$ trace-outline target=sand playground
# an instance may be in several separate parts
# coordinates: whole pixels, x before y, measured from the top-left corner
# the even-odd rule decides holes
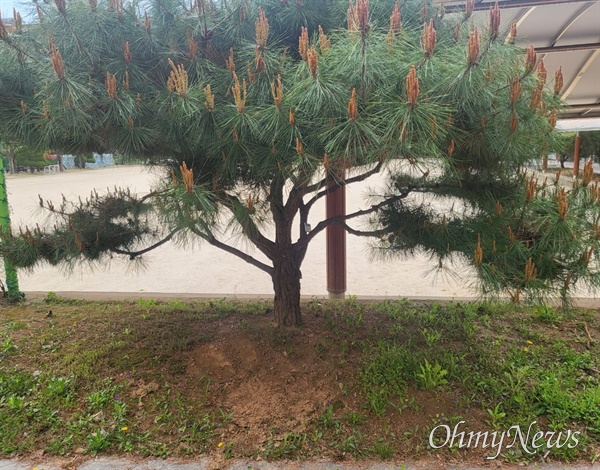
[[[143,256],[142,263],[129,261],[121,257],[115,257],[109,266],[82,266],[69,273],[62,269],[44,265],[36,268],[34,273],[20,272],[20,289],[26,293],[33,291],[66,291],[132,293],[163,293],[234,295],[272,295],[272,284],[268,275],[232,255],[204,243],[183,247],[169,243]],[[347,235],[347,295],[366,296],[445,298],[473,297],[475,293],[468,286],[474,277],[466,266],[453,266],[451,270],[462,274],[462,280],[455,279],[450,273],[436,271],[436,263],[424,255],[388,260],[374,259],[369,238]],[[62,200],[62,193],[69,200],[86,197],[94,187],[100,192],[114,186],[129,187],[132,192],[145,193],[159,180],[160,170],[137,166],[121,166],[98,169],[73,170],[49,175],[15,175],[6,177],[13,229],[26,224],[34,225],[47,219],[48,215],[40,209],[38,195],[57,204]],[[303,264],[302,295],[307,296],[326,296],[325,235],[323,231],[312,241]],[[379,175],[347,187],[347,212],[368,206],[365,196],[374,188],[384,183],[383,177]],[[313,226],[325,216],[324,199],[313,208],[309,221]],[[252,255],[262,260],[261,254],[254,250]],[[242,243],[238,247],[249,248]],[[360,228],[360,223],[352,226]]]

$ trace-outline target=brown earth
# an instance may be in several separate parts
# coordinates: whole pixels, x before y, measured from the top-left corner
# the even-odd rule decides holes
[[[235,441],[235,447],[243,453],[262,449],[270,441],[282,441],[288,433],[302,434],[310,430],[330,406],[334,409],[334,418],[342,419],[349,413],[368,415],[364,407],[364,392],[357,382],[357,370],[365,361],[358,349],[358,343],[367,338],[369,329],[382,326],[377,319],[366,319],[373,323],[361,332],[352,333],[354,345],[346,346],[342,326],[338,332],[329,330],[326,319],[306,314],[303,328],[283,330],[276,328],[269,316],[253,318],[251,326],[242,321],[242,328],[236,327],[235,320],[221,323],[210,332],[210,339],[186,354],[186,366],[185,383],[191,387],[187,397],[193,399],[193,383],[210,383],[211,398],[207,406],[233,413],[230,422],[220,436],[223,441]],[[461,415],[475,428],[485,426],[486,413],[476,408],[466,408],[461,396],[455,394],[437,393],[409,388],[405,401],[407,405],[401,412],[392,409],[385,417],[360,424],[360,431],[370,442],[391,433],[400,436],[410,432],[416,435],[407,438],[399,455],[413,457],[421,453],[422,436],[414,430],[424,429],[449,417]],[[341,451],[334,456],[339,459],[350,458],[349,452]]]
[[[104,379],[125,388],[120,399],[128,404],[127,426],[131,432],[150,433],[155,441],[167,443],[172,456],[191,457],[204,453],[223,458],[227,451],[235,458],[258,457],[269,459],[325,458],[344,461],[364,458],[425,459],[485,463],[483,450],[433,450],[428,447],[428,432],[438,424],[453,424],[464,419],[470,430],[489,430],[488,404],[457,382],[432,390],[417,389],[413,380],[406,380],[405,392],[381,418],[374,415],[367,406],[367,391],[359,376],[379,340],[426,349],[420,323],[409,314],[402,320],[376,305],[309,302],[303,306],[304,324],[302,328],[277,328],[267,303],[232,304],[220,301],[190,303],[177,301],[89,302],[66,300],[47,305],[43,302],[2,308],[0,319],[0,338],[10,335],[19,352],[0,358],[0,373],[3,367],[77,377],[78,383],[75,411],[88,407],[86,398]],[[600,332],[600,317],[597,311],[580,318],[563,320],[560,325],[524,323],[541,338],[561,338],[578,350],[596,349]],[[498,316],[476,326],[474,341],[484,346],[492,335],[506,345],[527,345],[528,336],[520,329],[518,313],[504,319]],[[199,444],[181,438],[181,429],[201,420],[208,414],[215,415],[215,432]],[[461,350],[463,341],[439,310],[441,338],[438,352]],[[45,429],[35,444],[42,449],[57,438]],[[109,423],[111,409],[90,419]],[[64,410],[60,418],[68,421],[74,410]],[[84,436],[72,448],[86,447]],[[170,417],[162,418],[165,407],[171,411]],[[407,312],[415,307],[411,302],[406,303]],[[47,318],[48,308],[53,309],[53,317]]]

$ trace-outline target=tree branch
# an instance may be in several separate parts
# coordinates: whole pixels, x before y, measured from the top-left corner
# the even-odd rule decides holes
[[[238,249],[228,245],[216,239],[216,238],[213,234],[209,232],[205,234],[192,227],[189,227],[190,231],[196,235],[202,238],[212,245],[229,253],[232,254],[272,276],[274,272],[273,268],[259,261],[250,255]]]
[[[304,205],[306,208],[307,212],[310,211],[311,206],[320,198],[337,189],[354,183],[363,181],[368,178],[380,172],[383,166],[383,161],[380,161],[374,168],[366,172],[351,178],[348,178],[341,181],[336,185],[327,186],[326,188],[319,192]],[[307,187],[306,189],[306,193],[314,191],[328,182],[330,178],[325,178],[319,182]]]
[[[227,208],[232,214],[241,227],[242,231],[257,248],[271,260],[274,258],[274,243],[263,235],[262,234],[254,222],[248,217],[246,222],[249,226],[245,226],[244,220],[236,213],[235,206],[242,207],[242,204],[236,196],[226,193],[224,199],[222,200],[223,206]]]
[[[348,224],[343,224],[344,229],[349,233],[356,236],[372,237],[376,237],[390,233],[386,230],[380,229],[382,230],[362,231],[351,228]]]
[[[335,186],[329,186],[316,194],[306,203],[302,202],[299,207],[300,213],[300,239],[305,239],[308,235],[304,229],[304,227],[308,220],[308,215],[313,204],[324,196],[340,187],[346,186],[353,183],[362,181],[380,172],[383,166],[383,161],[379,161],[375,167],[368,171],[354,177],[345,179]],[[328,180],[328,177],[320,182],[308,187],[306,192],[314,191]]]
[[[308,222],[308,217],[309,209],[311,208],[307,208],[304,202],[300,200],[299,209],[300,216],[299,227],[299,238],[303,238],[307,235],[306,230],[306,225]]]
[[[339,187],[362,181],[375,174],[379,172],[383,167],[383,160],[380,160],[374,168],[366,172],[351,178],[344,179],[338,184],[338,188]],[[305,189],[305,193],[313,192],[323,186],[330,181],[330,177],[328,176],[320,181],[312,185],[307,186]]]
[[[319,233],[329,226],[335,223],[341,223],[351,219],[375,212],[381,208],[394,202],[406,198],[411,192],[413,188],[410,188],[400,194],[389,198],[377,204],[371,206],[371,208],[359,210],[350,214],[334,216],[319,222],[316,227],[303,238],[300,239],[297,243],[303,246],[307,244]]]
[[[156,196],[159,196],[166,193],[168,191],[166,190],[154,190],[143,196],[137,200],[138,203],[142,203],[146,201],[146,200]]]
[[[23,49],[20,47],[14,44],[14,43],[10,38],[6,37],[2,39],[8,46],[12,48],[19,53],[20,53],[34,61],[34,63],[38,63],[38,65],[41,61],[28,53]]]
[[[165,238],[150,246],[144,249],[137,251],[133,252],[124,250],[116,249],[112,249],[111,251],[118,254],[128,255],[131,261],[135,258],[144,254],[164,244],[172,239],[173,237],[180,229],[176,229],[169,233]]]

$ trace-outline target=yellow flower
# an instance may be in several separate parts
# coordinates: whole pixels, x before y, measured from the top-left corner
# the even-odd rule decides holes
[[[123,431],[127,431],[128,429],[128,427],[126,426],[124,426],[120,429]]]
[[[527,353],[528,351],[529,353],[529,348],[525,347],[524,346],[523,351]]]
[[[223,446],[225,444],[223,442],[219,442],[217,446],[219,447],[219,448]]]
[[[530,345],[534,344],[533,343],[532,341],[528,340],[527,339],[527,344]]]

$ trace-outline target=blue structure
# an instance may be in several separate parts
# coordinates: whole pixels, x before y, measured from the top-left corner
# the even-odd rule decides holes
[[[87,163],[86,161],[85,168],[95,168],[111,166],[115,165],[113,154],[100,154],[94,153],[93,155],[95,159],[95,163]],[[62,159],[64,168],[67,169],[75,168],[75,155],[63,155]]]

